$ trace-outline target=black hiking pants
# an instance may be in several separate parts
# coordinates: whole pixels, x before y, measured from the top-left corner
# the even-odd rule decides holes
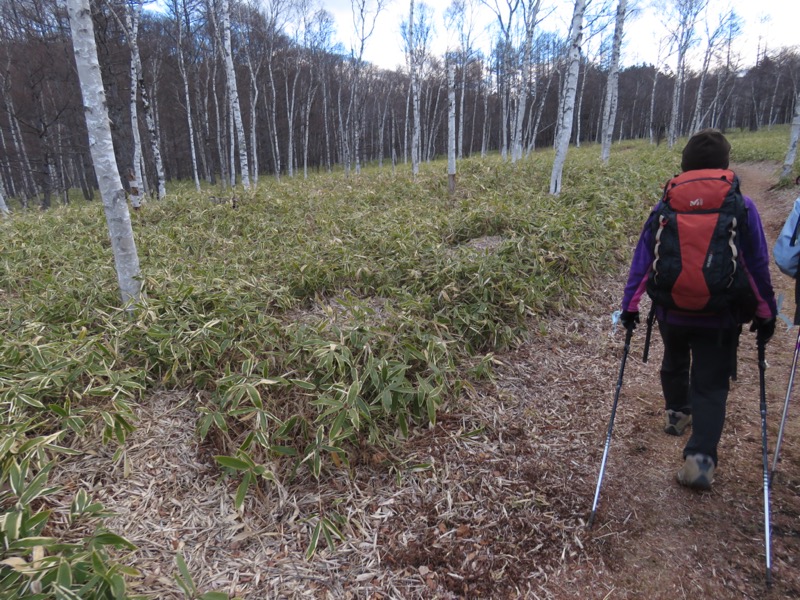
[[[672,325],[659,322],[659,328],[665,349],[660,374],[666,409],[692,414],[691,434],[683,452],[683,456],[700,453],[711,457],[717,465],[717,447],[723,430],[730,379],[733,373],[739,334],[738,328],[724,329]]]

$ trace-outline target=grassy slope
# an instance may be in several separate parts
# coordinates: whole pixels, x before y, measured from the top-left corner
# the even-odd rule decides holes
[[[0,404],[5,415],[3,437],[18,442],[2,447],[3,480],[25,452],[36,451],[32,473],[48,459],[54,439],[67,446],[71,436],[101,434],[122,444],[132,426],[130,404],[158,387],[192,387],[197,390],[200,432],[231,458],[225,466],[252,476],[262,475],[265,456],[312,457],[307,463],[317,475],[328,457],[345,462],[349,445],[365,438],[382,444],[397,427],[434,418],[440,399],[453,396],[462,381],[485,374],[488,352],[520,341],[530,326],[554,311],[580,308],[582,293],[595,275],[627,260],[643,214],[667,177],[678,170],[679,152],[639,142],[616,146],[609,166],[600,165],[597,146],[571,149],[561,197],[546,195],[552,153],[544,150],[514,166],[490,157],[460,162],[457,195],[448,197],[443,162],[424,166],[418,181],[387,169],[368,169],[359,177],[320,173],[307,181],[261,178],[257,192],[238,194],[237,208],[213,200],[212,191],[199,194],[176,187],[165,201],[150,203],[132,216],[147,299],[129,320],[118,306],[116,281],[101,205],[82,203],[43,212],[19,213],[0,223],[0,320],[4,342],[0,348]],[[736,161],[783,159],[786,129],[730,135]],[[44,432],[60,435],[25,447],[21,444]]]

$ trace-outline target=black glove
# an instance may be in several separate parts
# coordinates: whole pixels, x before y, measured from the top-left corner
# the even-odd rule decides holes
[[[751,332],[756,332],[756,338],[758,343],[766,344],[772,337],[775,331],[776,323],[776,318],[765,319],[759,317],[755,317],[752,322],[750,329]]]
[[[625,310],[621,312],[620,321],[627,331],[632,331],[635,329],[637,324],[640,322],[639,313],[638,311],[629,311]]]

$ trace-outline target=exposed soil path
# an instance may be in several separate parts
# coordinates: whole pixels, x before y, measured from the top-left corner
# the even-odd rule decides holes
[[[112,449],[93,447],[61,473],[68,495],[81,486],[119,515],[107,525],[132,540],[139,548],[129,559],[143,574],[133,584],[134,591],[162,600],[184,598],[172,579],[177,551],[184,555],[200,591],[217,590],[244,598],[544,598],[561,599],[800,598],[800,406],[791,407],[779,471],[771,491],[773,588],[765,588],[761,433],[754,335],[746,332],[741,343],[737,383],[731,393],[714,489],[706,494],[684,489],[675,482],[684,440],[663,434],[658,371],[662,346],[655,333],[649,363],[642,364],[643,327],[636,332],[627,366],[596,522],[591,530],[585,527],[592,501],[621,357],[623,332],[611,330],[610,317],[622,296],[623,272],[600,283],[582,311],[544,320],[521,349],[494,357],[494,378],[466,390],[430,430],[418,430],[390,462],[384,452],[364,447],[353,456],[350,470],[325,474],[318,482],[302,474],[283,486],[266,486],[248,498],[242,515],[231,506],[237,482],[220,479],[194,437],[193,397],[183,392],[159,393],[138,410],[139,427],[127,444],[125,461],[111,463]],[[777,164],[734,164],[747,194],[756,199],[771,245],[798,190],[770,191]],[[774,448],[797,332],[780,325],[768,351],[767,393],[770,452]],[[346,537],[331,552],[322,543],[312,560],[304,558],[317,514],[336,521]],[[774,269],[773,282],[785,296],[783,313],[793,315],[792,281]],[[67,513],[69,495],[63,505],[52,507],[55,515]]]

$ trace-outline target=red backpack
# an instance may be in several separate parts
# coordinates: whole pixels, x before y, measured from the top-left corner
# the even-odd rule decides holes
[[[719,313],[737,311],[744,320],[751,318],[757,304],[741,256],[741,240],[747,226],[747,213],[738,178],[732,170],[704,169],[684,172],[668,181],[652,222],[653,260],[646,288],[654,304],[677,310],[698,313]]]

